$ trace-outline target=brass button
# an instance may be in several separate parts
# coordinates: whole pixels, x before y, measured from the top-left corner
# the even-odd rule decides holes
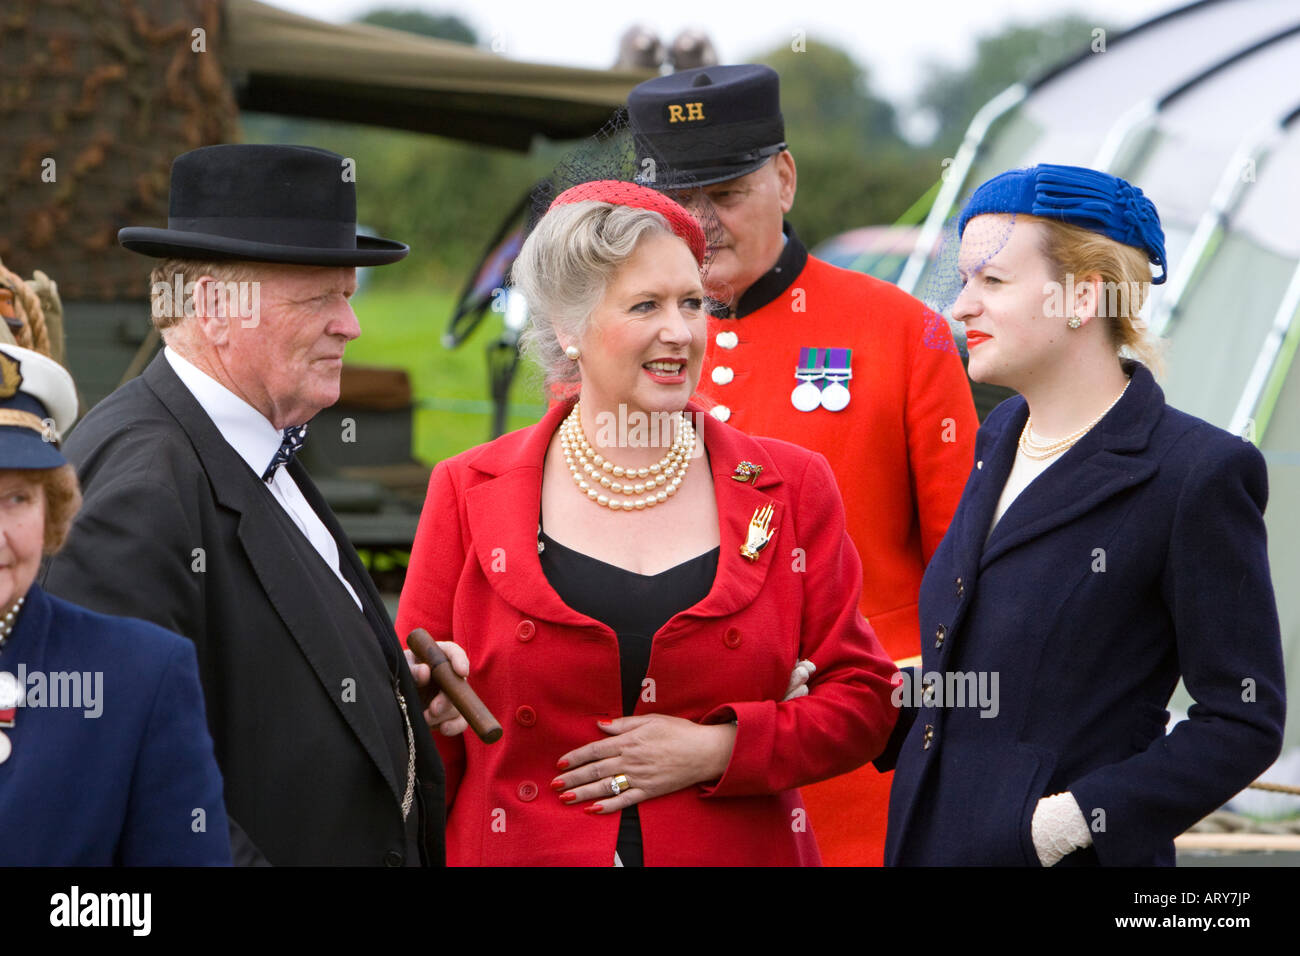
[[[956,596],[960,599],[964,593],[964,585],[963,580],[960,576],[957,577],[955,582],[956,590]]]
[[[934,730],[933,725],[926,723],[923,736],[923,750],[927,750],[930,748],[934,735]]]
[[[923,682],[924,692],[923,696],[926,704],[934,700],[936,692],[936,682],[934,677],[929,677]]]
[[[941,648],[946,637],[946,626],[942,623],[938,625],[935,634],[935,648]]]

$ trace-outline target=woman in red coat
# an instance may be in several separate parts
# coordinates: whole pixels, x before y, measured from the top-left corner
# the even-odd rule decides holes
[[[889,700],[895,669],[857,608],[862,576],[832,472],[822,456],[780,441],[748,437],[688,404],[702,369],[706,326],[700,270],[705,254],[704,234],[690,214],[658,193],[625,183],[599,182],[561,193],[525,245],[513,273],[533,317],[527,349],[548,371],[548,384],[575,386],[581,400],[559,403],[537,424],[441,463],[432,477],[398,614],[399,633],[419,627],[465,648],[472,665],[470,681],[506,728],[501,742],[488,747],[469,735],[438,738],[447,773],[449,863],[467,865],[795,865],[821,862],[797,788],[857,767],[881,751],[896,717]],[[810,659],[808,694],[785,699],[793,666]]]

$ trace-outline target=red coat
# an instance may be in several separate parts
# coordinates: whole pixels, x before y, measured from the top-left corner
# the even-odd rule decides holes
[[[977,420],[966,374],[945,320],[894,285],[811,258],[792,230],[778,263],[739,299],[735,317],[711,321],[705,371],[699,390],[702,400],[727,406],[728,423],[748,433],[786,439],[823,454],[832,467],[845,504],[848,531],[864,564],[861,608],[889,654],[896,660],[920,654],[917,602],[924,569],[947,530],[972,466]],[[827,864],[879,865],[882,861],[889,778],[868,767],[804,791],[811,815],[818,827]],[[797,410],[790,402],[801,348],[852,348],[850,404],[838,413],[819,407],[808,413]]]
[[[739,722],[732,759],[717,785],[692,787],[639,804],[646,865],[795,865],[821,862],[797,787],[857,767],[881,751],[897,715],[889,700],[894,668],[858,609],[860,567],[830,470],[823,457],[777,440],[755,439],[700,415],[718,507],[721,547],[714,587],[701,603],[676,615],[654,635],[649,672],[657,700],[639,702],[635,714],[663,713],[705,723]],[[567,607],[548,584],[536,553],[542,473],[547,444],[569,408],[559,404],[541,422],[443,462],[434,470],[396,620],[400,635],[423,626],[438,640],[455,640],[468,651],[473,686],[506,729],[500,742],[486,747],[470,733],[450,739],[435,735],[447,770],[447,863],[465,865],[612,865],[619,815],[588,816],[578,805],[563,806],[549,788],[560,755],[602,736],[595,721],[622,715],[618,644],[613,630]],[[752,515],[769,501],[774,507],[772,540],[754,564],[739,554]],[[803,657],[818,665],[807,696],[781,704],[792,666]],[[756,484],[740,483],[730,476],[743,459],[763,466]],[[629,542],[634,541],[636,516],[627,514]]]

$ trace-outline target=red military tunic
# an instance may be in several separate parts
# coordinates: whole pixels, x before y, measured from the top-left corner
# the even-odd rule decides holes
[[[946,321],[890,283],[838,268],[811,257],[787,225],[788,241],[775,267],[742,295],[730,315],[711,320],[705,371],[697,392],[714,414],[743,431],[798,443],[826,455],[836,476],[847,513],[847,528],[864,566],[860,606],[887,652],[899,660],[920,654],[917,600],[924,569],[947,529],[972,466],[977,421],[968,380]],[[804,795],[826,864],[881,864],[890,777],[869,767],[804,789]],[[850,403],[840,411],[798,411],[791,400],[801,348],[851,348]]]

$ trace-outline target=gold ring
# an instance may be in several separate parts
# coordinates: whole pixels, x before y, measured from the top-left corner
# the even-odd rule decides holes
[[[619,774],[609,780],[609,787],[613,795],[616,796],[622,792],[630,789],[630,783],[625,775]]]

